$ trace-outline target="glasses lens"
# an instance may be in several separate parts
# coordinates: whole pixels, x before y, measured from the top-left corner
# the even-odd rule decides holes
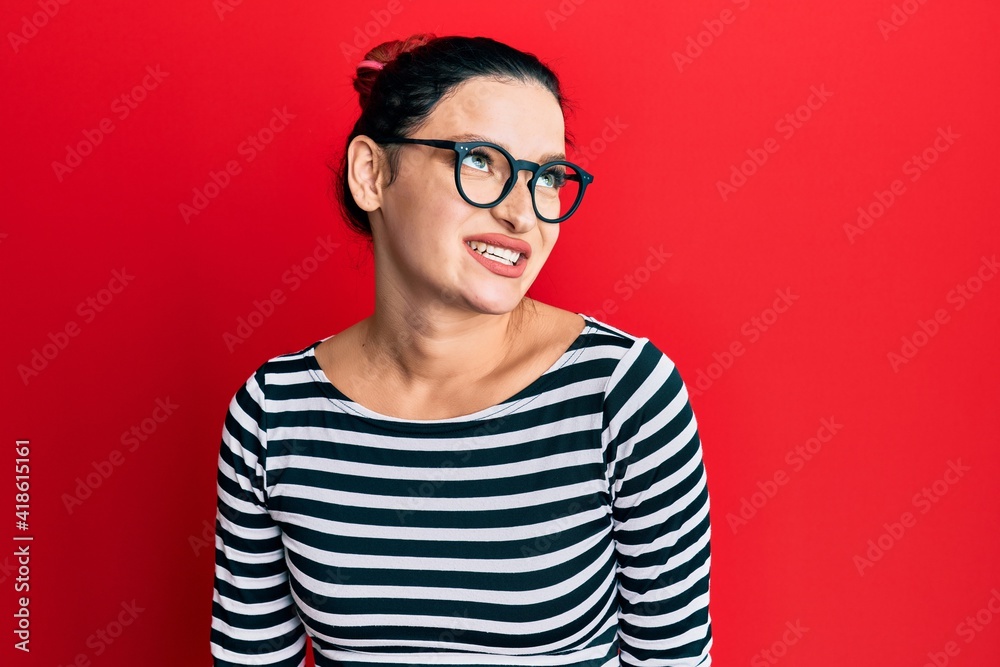
[[[492,204],[501,196],[504,186],[510,177],[511,169],[510,164],[506,157],[496,149],[486,146],[476,146],[464,158],[460,168],[460,182],[463,191],[469,199],[478,204],[485,205]]]
[[[534,190],[535,204],[541,217],[548,220],[555,220],[561,218],[570,212],[580,197],[582,180],[579,170],[572,165],[566,164],[549,164],[537,177]]]

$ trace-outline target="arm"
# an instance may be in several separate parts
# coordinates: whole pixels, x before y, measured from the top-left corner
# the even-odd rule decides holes
[[[618,572],[620,662],[626,667],[709,667],[712,638],[709,608],[710,534],[708,489],[697,425],[684,384],[673,362],[645,338],[640,340],[612,374],[605,398],[605,441],[607,445]]]
[[[211,650],[214,666],[257,665],[300,667],[305,664],[306,647],[304,626],[297,614],[291,595],[280,530],[269,514],[266,505],[265,463],[267,430],[264,408],[263,374],[258,370],[236,393],[230,403],[224,424],[218,464],[215,566],[211,636]]]

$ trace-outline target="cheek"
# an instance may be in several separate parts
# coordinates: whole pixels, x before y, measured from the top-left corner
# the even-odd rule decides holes
[[[546,251],[550,252],[558,239],[561,229],[560,224],[551,224],[542,222],[538,222],[539,225],[544,225],[542,233],[542,238]]]
[[[418,250],[425,256],[444,254],[447,241],[461,237],[460,231],[469,217],[478,211],[462,200],[455,186],[453,172],[447,174],[428,174],[422,177],[400,174],[395,183],[387,190],[382,204],[388,230],[405,249]]]
[[[423,220],[439,218],[444,211],[447,199],[439,177],[434,174],[420,175],[419,169],[411,167],[400,172],[392,185],[384,191],[383,212],[400,233],[418,226]]]

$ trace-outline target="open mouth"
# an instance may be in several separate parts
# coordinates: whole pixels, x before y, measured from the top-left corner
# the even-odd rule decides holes
[[[515,266],[522,257],[521,253],[511,250],[494,246],[480,241],[467,241],[466,243],[475,251],[489,259],[508,266]]]

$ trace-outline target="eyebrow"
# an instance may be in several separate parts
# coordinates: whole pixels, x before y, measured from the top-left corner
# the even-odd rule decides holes
[[[500,146],[509,152],[512,152],[508,146],[498,140],[472,133],[463,133],[465,134],[456,135],[449,137],[450,140],[459,141],[483,141],[496,144]],[[565,153],[549,153],[542,156],[539,160],[538,164],[544,164],[551,161],[566,160]]]

